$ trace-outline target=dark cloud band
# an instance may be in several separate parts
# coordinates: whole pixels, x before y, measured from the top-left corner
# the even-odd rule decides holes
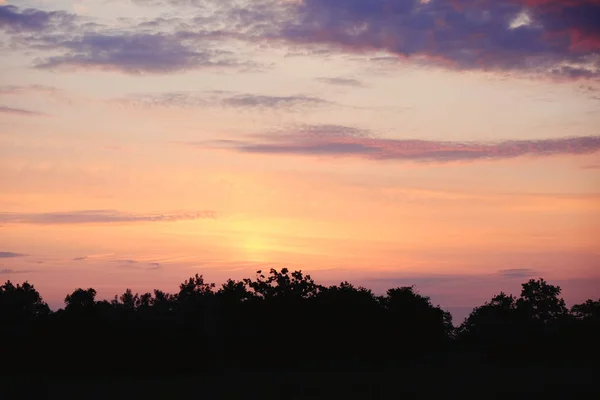
[[[532,74],[551,77],[596,79],[600,77],[600,2],[592,0],[306,0],[299,2],[265,0],[244,2],[215,1],[187,2],[200,13],[213,8],[213,13],[197,15],[164,24],[165,18],[134,24],[124,29],[117,30],[80,21],[75,15],[60,11],[51,12],[0,5],[0,29],[15,36],[15,43],[30,49],[54,51],[54,56],[38,58],[38,68],[78,67],[108,69],[129,73],[167,73],[207,67],[228,68],[252,68],[249,62],[221,50],[223,46],[214,45],[229,40],[242,40],[252,44],[261,42],[326,46],[345,52],[386,52],[400,58],[457,70],[483,70]],[[327,83],[348,85],[357,83],[328,77]],[[183,4],[174,0],[163,3]]]

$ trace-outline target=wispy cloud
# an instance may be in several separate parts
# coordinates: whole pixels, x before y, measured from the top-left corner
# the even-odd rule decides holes
[[[203,92],[164,92],[162,93],[140,93],[130,94],[124,97],[110,99],[108,103],[138,107],[164,107],[168,108],[172,107],[183,108],[206,107],[215,106],[221,99],[215,95],[211,96]]]
[[[133,94],[123,98],[112,99],[110,102],[141,107],[176,107],[180,108],[209,107],[228,107],[242,109],[273,109],[291,111],[333,105],[335,104],[321,98],[303,95],[278,96],[241,93],[222,91],[201,91],[199,92],[176,92]]]
[[[23,270],[5,269],[0,269],[0,275],[19,274],[25,274],[30,273],[33,271],[27,270]]]
[[[16,95],[34,93],[39,93],[54,94],[61,93],[62,90],[52,86],[44,85],[39,85],[4,85],[0,86],[0,95]]]
[[[24,116],[44,116],[47,115],[41,112],[40,112],[23,109],[18,108],[14,108],[0,105],[0,114],[8,114]]]
[[[135,33],[131,32],[118,35],[111,35],[103,33],[88,33],[81,37],[68,41],[57,43],[56,47],[66,50],[63,54],[42,59],[38,62],[36,66],[43,69],[53,69],[65,67],[79,67],[112,70],[133,74],[148,73],[167,73],[204,68],[249,68],[251,64],[235,59],[230,52],[214,49],[208,47],[202,48],[194,44],[194,40],[180,38],[177,34],[158,34]]]
[[[223,103],[230,106],[248,108],[285,108],[289,109],[319,106],[330,103],[325,100],[319,98],[300,95],[298,96],[277,96],[255,95],[239,95],[224,99]]]
[[[589,96],[589,98],[596,100],[600,100],[600,87],[597,87],[589,85],[580,85],[578,88],[579,91]]]
[[[589,164],[591,165],[586,165],[581,168],[587,170],[596,169],[600,169],[600,164]]]
[[[499,273],[502,276],[508,278],[526,278],[536,276],[537,272],[531,269],[523,268],[519,268],[517,269],[510,269],[500,270]]]
[[[124,259],[126,260],[116,260],[115,262],[123,264],[134,264],[138,263],[138,261],[129,259]]]
[[[79,68],[117,71],[130,74],[161,74],[208,68],[247,70],[258,69],[257,64],[247,60],[240,60],[234,52],[226,50],[220,45],[224,40],[239,39],[242,32],[218,30],[220,16],[214,15],[212,23],[209,17],[205,18],[195,17],[183,21],[179,21],[166,31],[161,24],[147,22],[140,24],[132,21],[127,27],[110,27],[90,22],[78,16],[60,11],[50,12],[34,9],[23,9],[12,6],[0,6],[0,29],[10,34],[12,49],[34,50],[40,54],[35,60],[36,68],[57,70]],[[187,25],[187,29],[180,28]]]
[[[591,86],[590,85],[584,86],[586,85],[580,85],[578,89],[584,92],[593,93],[600,92],[600,88]]]
[[[118,223],[153,222],[171,222],[185,220],[208,219],[215,219],[217,214],[213,211],[185,212],[150,214],[142,214],[123,212],[112,210],[84,210],[82,211],[54,212],[40,213],[0,213],[0,222],[7,223],[34,224],[85,224]]]
[[[356,79],[339,77],[324,77],[316,79],[321,82],[333,85],[341,86],[356,87],[364,87],[365,85],[360,81]]]
[[[13,252],[0,251],[0,258],[12,258],[23,257],[26,255],[22,254]]]
[[[115,262],[120,264],[116,267],[120,269],[137,270],[150,271],[157,270],[162,268],[161,264],[156,262],[145,263],[139,262],[135,260],[120,260]]]
[[[362,132],[358,134],[349,128],[334,129],[327,125],[304,130],[294,130],[287,134],[271,134],[259,135],[247,140],[229,140],[210,142],[201,142],[187,143],[192,146],[227,149],[234,151],[246,153],[277,154],[289,154],[311,156],[351,156],[377,160],[400,160],[426,162],[472,161],[490,159],[504,159],[522,156],[547,156],[565,154],[588,154],[600,151],[600,136],[594,136],[533,140],[515,140],[492,142],[460,142],[378,138]]]
[[[103,254],[95,254],[77,257],[73,258],[73,261],[80,261],[97,259],[101,259],[109,257],[114,255],[114,253],[105,253]]]

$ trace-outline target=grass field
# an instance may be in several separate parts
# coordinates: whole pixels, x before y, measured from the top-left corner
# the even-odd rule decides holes
[[[103,376],[70,378],[65,376],[41,377],[32,376],[4,383],[3,388],[4,398],[91,399],[322,399],[380,399],[400,398],[409,393],[409,398],[500,398],[539,398],[590,399],[599,398],[598,369],[593,367],[579,367],[495,368],[487,366],[474,367],[397,369],[338,368],[334,369],[316,366],[312,369],[258,370],[250,367],[189,376],[132,378],[125,376],[108,378]],[[161,366],[139,366],[151,369]]]

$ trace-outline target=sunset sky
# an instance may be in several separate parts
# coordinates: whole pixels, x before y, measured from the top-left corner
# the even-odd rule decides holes
[[[560,286],[569,305],[600,294],[600,0],[0,0],[0,281],[32,281],[53,309],[61,307],[65,295],[78,287],[94,287],[103,299],[130,288],[139,292],[159,288],[173,293],[184,279],[198,272],[219,285],[228,278],[252,277],[257,269],[288,267],[310,273],[319,283],[332,284],[345,280],[382,292],[386,288],[413,284],[460,320],[469,309],[502,290],[516,294],[527,279],[541,277]]]

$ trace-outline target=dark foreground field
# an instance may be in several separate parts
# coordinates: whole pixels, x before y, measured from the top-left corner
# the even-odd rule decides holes
[[[590,399],[600,398],[600,388],[598,380],[598,369],[593,367],[516,367],[495,368],[491,366],[443,368],[382,369],[352,367],[322,368],[316,366],[311,369],[259,370],[250,368],[225,370],[193,376],[165,377],[87,377],[71,378],[54,374],[50,377],[25,377],[3,384],[4,398],[49,399],[240,399],[372,399],[413,398],[472,398],[476,399],[499,398],[511,399],[517,398]]]

